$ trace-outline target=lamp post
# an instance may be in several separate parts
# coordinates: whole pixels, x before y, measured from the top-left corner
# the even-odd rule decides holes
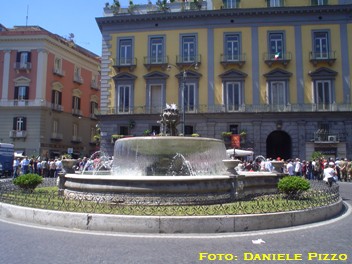
[[[183,69],[182,74],[181,100],[182,108],[182,132],[184,137],[185,135],[185,122],[186,118],[185,113],[186,113],[185,96],[186,80],[187,76],[187,71],[193,67],[194,67],[195,70],[198,70],[198,63],[196,62],[190,65],[185,69]],[[168,64],[167,69],[170,70],[172,66],[173,67],[178,68],[176,69],[180,70],[180,67],[177,66],[172,64]]]

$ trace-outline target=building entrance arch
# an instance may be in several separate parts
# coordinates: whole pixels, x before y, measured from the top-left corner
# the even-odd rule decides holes
[[[268,136],[266,140],[266,157],[275,159],[279,157],[286,160],[292,158],[292,142],[291,138],[289,134],[285,132],[280,130],[276,130],[276,131],[271,132]]]

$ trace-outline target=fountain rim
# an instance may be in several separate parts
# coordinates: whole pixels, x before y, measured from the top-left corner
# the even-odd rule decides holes
[[[141,139],[146,140],[161,140],[180,139],[189,140],[202,141],[206,141],[223,142],[222,140],[214,138],[202,137],[181,136],[135,136],[137,137],[131,136],[133,137],[127,137],[118,139],[116,142],[128,141],[141,140]]]
[[[109,180],[124,181],[128,180],[139,181],[184,181],[207,180],[221,180],[234,178],[236,176],[230,175],[205,175],[183,176],[135,176],[117,175],[119,176],[111,175],[102,175],[80,174],[74,174],[70,173],[65,175],[66,178],[75,179],[81,179],[104,180]]]

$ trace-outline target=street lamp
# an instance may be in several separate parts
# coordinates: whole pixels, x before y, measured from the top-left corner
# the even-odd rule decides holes
[[[182,87],[181,94],[182,112],[182,132],[184,137],[185,135],[185,115],[186,111],[185,98],[185,89],[186,85],[187,71],[194,67],[195,71],[199,69],[198,64],[198,62],[195,62],[190,65],[185,69],[183,69],[182,74]],[[179,70],[181,70],[180,67],[172,64],[168,64],[167,69],[169,72],[171,69],[171,67],[174,67],[178,69]]]

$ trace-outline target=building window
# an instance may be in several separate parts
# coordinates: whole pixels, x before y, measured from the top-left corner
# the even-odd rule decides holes
[[[118,88],[118,99],[117,97],[118,105],[118,113],[129,113],[130,109],[130,102],[131,86],[127,85],[119,85]]]
[[[13,120],[13,130],[18,131],[25,131],[26,129],[26,117],[15,117]]]
[[[225,87],[226,85],[226,92],[225,90],[226,99],[225,97],[226,103],[226,110],[230,112],[234,111],[238,111],[242,102],[241,101],[241,83],[239,82],[226,82]]]
[[[185,135],[192,135],[194,133],[194,129],[193,126],[189,125],[185,125]]]
[[[197,58],[196,40],[196,36],[183,36],[182,39],[182,57],[181,62],[186,63],[193,63],[198,61]]]
[[[80,107],[81,99],[79,97],[75,96],[73,96],[72,101],[72,113],[76,115],[81,115]]]
[[[17,53],[16,64],[16,68],[25,69],[29,69],[30,67],[31,57],[31,53],[29,52],[19,52]]]
[[[240,0],[223,0],[224,8],[229,8],[227,9],[234,8],[239,8],[239,6]]]
[[[158,64],[163,63],[165,62],[164,57],[164,38],[162,37],[151,37],[150,40],[150,49],[149,53],[150,61],[151,64]]]
[[[229,131],[233,133],[231,134],[239,134],[239,127],[240,126],[236,125],[233,124],[229,126]]]
[[[195,111],[196,99],[196,84],[194,83],[184,83],[184,105],[186,112],[193,112]]]
[[[73,124],[73,129],[72,134],[73,138],[77,138],[78,136],[78,124]]]
[[[228,33],[230,34],[225,34],[225,46],[224,48],[225,52],[225,56],[224,60],[227,61],[238,61],[240,58],[241,48],[240,43],[241,45],[241,38],[239,33]]]
[[[282,59],[284,54],[284,34],[282,33],[269,33],[269,58],[272,60]]]
[[[119,129],[119,134],[122,135],[129,135],[129,130],[128,126],[120,126]]]
[[[270,7],[282,7],[283,5],[283,0],[267,0],[267,6]]]
[[[326,5],[328,4],[328,0],[311,0],[311,5],[314,6]]]
[[[16,87],[15,88],[15,92],[14,99],[17,100],[21,101],[24,100],[28,100],[29,98],[29,87],[27,86],[18,86]]]
[[[64,76],[64,73],[62,69],[62,59],[60,58],[55,58],[54,65],[54,74],[61,76]]]
[[[53,133],[57,134],[58,130],[58,121],[57,120],[53,120]]]
[[[119,42],[119,65],[131,65],[132,63],[132,39],[121,39]]]
[[[97,115],[98,109],[98,103],[93,101],[91,102],[90,103],[90,115],[91,117],[95,117],[96,113]]]
[[[316,80],[314,86],[315,84],[314,90],[315,100],[315,104],[317,104],[318,111],[319,110],[329,110],[333,101],[332,100],[332,94],[331,81],[329,80]]]
[[[329,57],[329,36],[328,32],[314,32],[313,34],[313,38],[314,48],[313,46],[314,58],[317,59],[328,59]]]
[[[53,106],[61,106],[62,104],[62,94],[61,92],[56,90],[52,90],[52,102]]]
[[[81,68],[76,66],[75,65],[74,72],[74,81],[78,83],[83,83],[83,79],[81,75]]]
[[[286,86],[286,82],[284,81],[271,81],[269,84],[269,103],[272,109],[273,110],[277,111],[281,111],[285,109],[287,104]]]

